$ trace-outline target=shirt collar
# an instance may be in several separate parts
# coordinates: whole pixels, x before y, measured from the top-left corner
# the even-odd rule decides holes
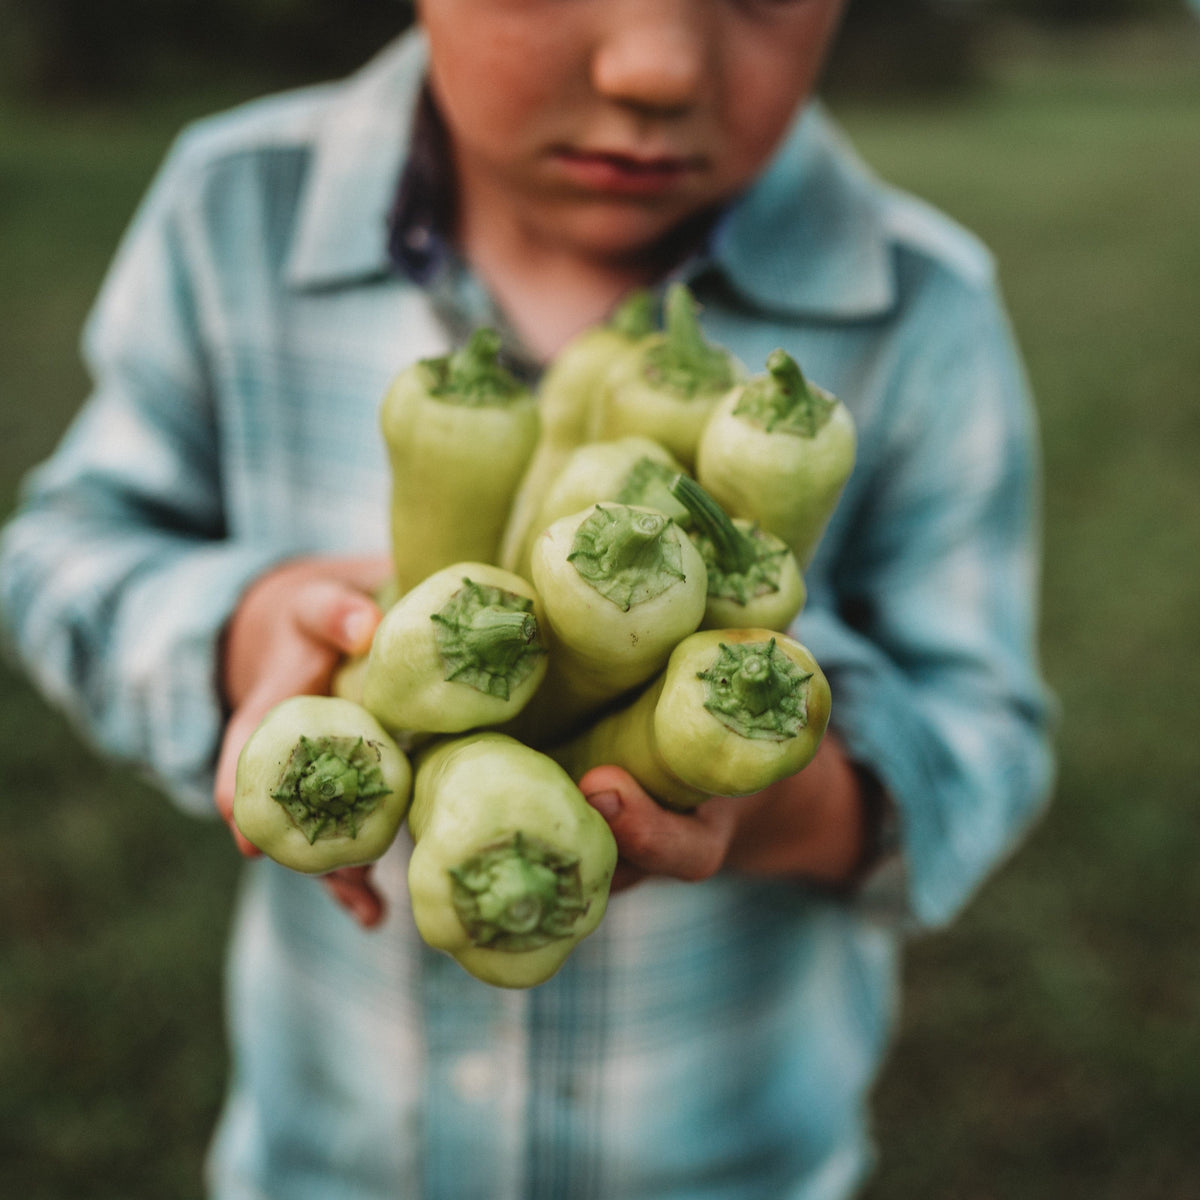
[[[422,37],[409,34],[398,39],[347,81],[331,105],[324,110],[314,140],[313,155],[287,265],[287,280],[296,288],[330,286],[386,274],[391,269],[388,252],[388,219],[402,165],[407,157],[412,117],[424,78],[425,52]]]
[[[424,85],[426,50],[418,31],[401,37],[351,79],[322,119],[288,268],[288,281],[297,286],[324,286],[384,275],[399,267],[420,283],[435,271],[444,252],[450,200],[424,156],[429,147],[410,143]],[[879,183],[840,135],[818,102],[802,112],[764,175],[722,215],[700,260],[724,273],[733,289],[756,307],[786,315],[855,319],[882,314],[894,303],[896,284]]]
[[[819,103],[813,103],[801,114],[766,172],[747,193],[734,203],[715,228],[710,248],[711,262],[724,272],[735,291],[760,308],[786,315],[806,315],[836,319],[856,319],[882,314],[894,304],[896,290],[893,257],[885,219],[883,194],[878,181],[839,134]]]
[[[447,138],[444,123],[427,86],[421,90],[411,129],[408,158],[396,190],[388,221],[388,256],[393,265],[418,284],[428,284],[451,257],[450,241],[454,223],[455,201]]]

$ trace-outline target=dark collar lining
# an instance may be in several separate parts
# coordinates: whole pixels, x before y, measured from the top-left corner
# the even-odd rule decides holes
[[[388,220],[388,256],[393,265],[419,285],[428,282],[445,262],[453,234],[455,215],[455,197],[448,139],[444,123],[427,84],[421,89],[415,109],[409,143],[409,155],[398,184]]]

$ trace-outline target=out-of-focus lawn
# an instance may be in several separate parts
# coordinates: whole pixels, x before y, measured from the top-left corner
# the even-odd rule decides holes
[[[1028,845],[983,891],[956,927],[913,946],[901,1036],[877,1094],[882,1165],[869,1200],[1037,1200],[1087,1194],[1091,1200],[1182,1200],[1200,1195],[1197,914],[1200,910],[1200,739],[1200,570],[1200,415],[1200,38],[1182,32],[1169,38],[1129,36],[1095,45],[1038,43],[998,62],[989,88],[959,102],[836,106],[868,158],[884,175],[927,196],[980,233],[994,248],[1042,412],[1046,471],[1045,663],[1064,708],[1058,800]],[[222,829],[178,815],[128,772],[102,764],[10,671],[0,672],[0,802],[7,855],[0,881],[0,1165],[6,1194],[46,1198],[199,1196],[198,1166],[224,1078],[219,970],[236,867]],[[195,97],[158,111],[0,113],[0,511],[7,511],[19,473],[48,450],[83,393],[76,333],[115,241],[180,119],[217,104],[217,97]]]
[[[985,890],[953,931],[915,946],[908,977],[903,1036],[877,1095],[884,1162],[870,1200],[1051,1200],[1086,1195],[1092,1200],[1183,1200],[1200,1195],[1200,956],[1196,951],[1200,892],[1200,475],[1200,39],[1193,33],[1173,41],[1150,36],[1036,49],[998,69],[995,87],[961,106],[843,112],[861,148],[882,174],[929,197],[982,235],[993,248],[1039,402],[1045,446],[1044,661],[1063,706],[1060,783],[1054,807],[1031,841]]]

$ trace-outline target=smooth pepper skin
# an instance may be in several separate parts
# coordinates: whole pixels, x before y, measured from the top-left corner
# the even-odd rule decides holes
[[[496,337],[480,329],[466,348],[446,358],[416,362],[400,373],[388,390],[381,405],[380,422],[389,457],[392,477],[391,524],[393,560],[398,594],[403,594],[435,571],[459,561],[497,562],[511,504],[539,434],[538,410],[532,394],[495,364]]]
[[[545,981],[559,969],[575,946],[601,923],[618,854],[612,831],[562,768],[548,757],[501,733],[487,731],[437,742],[418,755],[409,827],[414,843],[407,876],[414,919],[422,938],[432,947],[449,953],[466,971],[486,983],[509,988],[527,988]],[[464,917],[464,896],[470,900],[470,916]]]
[[[248,840],[274,861],[301,873],[316,874],[374,862],[390,847],[404,819],[411,797],[413,774],[409,760],[375,718],[351,700],[326,696],[297,696],[281,702],[267,713],[241,750],[237,765],[233,816],[238,827]]]
[[[517,575],[486,563],[460,562],[435,572],[388,609],[374,635],[361,683],[363,705],[390,730],[426,733],[450,733],[503,722],[515,716],[532,697],[547,671],[546,645],[534,610],[537,598],[532,585]],[[470,610],[454,613],[464,598],[476,601]],[[449,622],[456,615],[463,624],[453,628]]]
[[[768,356],[768,371],[734,389],[716,406],[700,437],[696,457],[696,479],[731,516],[753,521],[788,544],[802,568],[808,565],[854,466],[856,454],[856,429],[848,409],[834,396],[804,379],[794,361],[781,349]]]
[[[628,706],[607,715],[552,754],[577,781],[593,767],[605,764],[621,765],[664,806],[682,810],[694,808],[711,796],[749,795],[802,770],[815,756],[828,723],[831,703],[829,683],[811,653],[794,639],[765,628],[699,631],[678,644],[664,672]],[[748,677],[737,678],[738,656]],[[749,658],[759,670],[746,671]]]

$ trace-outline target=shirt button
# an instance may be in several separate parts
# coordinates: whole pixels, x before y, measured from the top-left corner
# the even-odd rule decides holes
[[[452,1067],[451,1076],[451,1086],[460,1099],[470,1102],[478,1102],[488,1098],[494,1089],[495,1068],[491,1055],[484,1051],[466,1053],[458,1058]]]

